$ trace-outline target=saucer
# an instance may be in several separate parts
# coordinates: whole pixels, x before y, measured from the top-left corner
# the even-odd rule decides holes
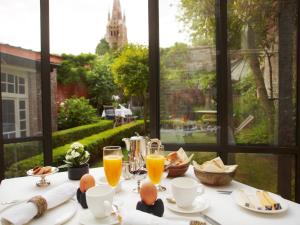
[[[118,224],[118,221],[116,216],[110,215],[106,217],[102,218],[98,218],[94,217],[94,216],[90,210],[86,209],[84,210],[82,210],[79,215],[79,220],[80,224],[85,225],[113,225]]]
[[[174,203],[170,203],[167,201],[164,202],[166,206],[166,207],[175,212],[189,214],[202,212],[203,211],[209,207],[209,204],[207,200],[202,197],[197,197],[194,201],[191,207],[186,208],[182,208],[178,206]]]

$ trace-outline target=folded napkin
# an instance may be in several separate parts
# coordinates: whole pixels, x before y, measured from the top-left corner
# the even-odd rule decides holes
[[[129,211],[123,215],[123,221],[122,225],[171,225],[169,224],[176,225],[189,225],[190,223],[189,221],[179,220],[172,220],[160,217],[155,216],[138,210],[132,210],[134,211]]]
[[[10,208],[10,209],[6,210],[2,215],[1,221],[2,225],[22,225],[27,223],[33,219],[36,216],[38,212],[37,208],[35,204],[30,202],[27,202],[20,204]],[[40,195],[47,200],[48,209],[50,209],[56,207],[69,200],[75,195],[76,191],[76,187],[70,183],[66,183],[52,189],[43,194]]]

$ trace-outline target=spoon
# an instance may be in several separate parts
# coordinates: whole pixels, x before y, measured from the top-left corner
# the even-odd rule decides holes
[[[207,221],[212,225],[221,225],[221,224],[212,218],[206,215],[201,212],[199,213],[202,218]],[[167,202],[171,203],[172,204],[176,204],[176,200],[174,198],[166,197]]]

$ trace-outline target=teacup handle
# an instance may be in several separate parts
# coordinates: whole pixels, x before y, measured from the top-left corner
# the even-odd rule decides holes
[[[104,201],[103,205],[104,207],[104,213],[106,216],[110,215],[112,208],[112,204],[108,201]]]
[[[199,184],[197,188],[197,195],[202,195],[204,192],[204,187],[203,186]]]

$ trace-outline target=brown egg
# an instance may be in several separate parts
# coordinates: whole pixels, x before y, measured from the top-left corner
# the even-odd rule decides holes
[[[153,205],[157,198],[157,191],[156,186],[149,182],[142,184],[140,191],[140,196],[143,202],[147,205]]]
[[[95,180],[93,176],[89,174],[86,174],[82,176],[80,180],[80,188],[81,192],[85,192],[90,188],[95,186]]]

